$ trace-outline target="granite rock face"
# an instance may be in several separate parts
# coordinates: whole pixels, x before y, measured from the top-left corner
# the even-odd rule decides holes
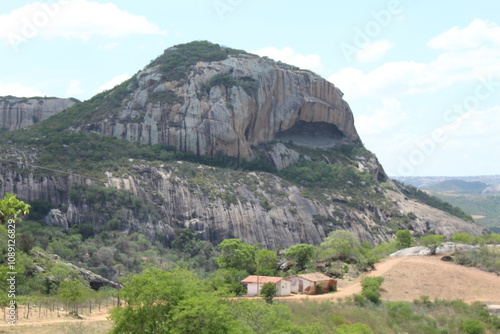
[[[160,66],[153,66],[137,73],[129,85],[130,92],[124,99],[120,106],[98,121],[88,121],[77,130],[94,131],[145,144],[161,144],[174,147],[179,150],[212,157],[219,153],[242,158],[255,158],[252,147],[278,139],[310,147],[331,147],[341,144],[353,144],[360,140],[355,128],[353,116],[348,104],[342,98],[343,93],[330,82],[311,72],[268,60],[250,54],[239,54],[220,61],[198,62],[182,81],[165,81]],[[287,165],[278,161],[278,165]]]
[[[225,169],[183,162],[133,161],[107,171],[102,170],[101,181],[74,173],[64,166],[57,171],[34,167],[40,162],[40,153],[36,148],[18,147],[0,147],[0,157],[5,163],[0,164],[0,196],[9,191],[28,203],[35,199],[49,201],[54,209],[45,218],[45,224],[67,229],[76,224],[91,223],[97,229],[114,220],[124,232],[142,232],[148,238],[168,243],[174,238],[176,228],[188,228],[199,234],[200,238],[216,244],[227,238],[239,238],[251,244],[259,243],[270,249],[283,249],[299,243],[318,244],[333,230],[349,230],[361,240],[374,244],[391,239],[398,228],[408,228],[418,235],[431,231],[449,236],[460,231],[475,235],[483,234],[485,229],[414,201],[408,200],[395,189],[375,156],[364,149],[354,126],[353,115],[340,90],[331,83],[311,72],[246,53],[233,53],[222,60],[200,61],[190,67],[180,79],[168,79],[161,65],[152,64],[121,85],[73,108],[63,115],[68,122],[66,131],[95,132],[146,145],[160,145],[215,158],[220,153],[237,158],[266,159],[280,170],[293,164],[301,158],[352,166],[359,171],[369,173],[379,182],[373,187],[363,182],[359,191],[344,191],[355,185],[348,179],[337,188],[309,189],[297,180],[295,185],[273,174]],[[28,99],[12,104],[3,101],[5,128],[16,129],[48,115],[48,111],[62,110],[74,102],[61,99]],[[123,204],[113,207],[119,214],[101,211],[108,203],[92,203],[84,196],[75,196],[75,189],[97,186],[123,190],[136,196],[145,210],[139,212]],[[393,217],[410,217],[409,212],[416,216],[407,226],[393,226]],[[329,155],[317,149],[339,148],[338,155]],[[341,150],[347,148],[357,148],[348,155]],[[20,117],[22,108],[28,108],[31,112]],[[164,51],[167,55],[176,48]]]
[[[7,97],[0,97],[0,129],[8,130],[10,131],[28,127],[53,115],[60,112],[76,103],[76,100],[72,99],[52,98],[20,98],[9,96]]]
[[[376,244],[391,239],[396,231],[387,227],[396,211],[401,216],[413,211],[416,217],[407,228],[420,235],[430,232],[444,234],[449,237],[460,232],[478,235],[485,233],[485,229],[415,201],[405,199],[403,195],[393,191],[367,188],[370,193],[383,192],[392,205],[387,211],[374,207],[355,208],[347,204],[351,199],[326,191],[322,200],[306,197],[303,189],[269,173],[234,171],[180,162],[164,166],[138,162],[127,175],[114,176],[108,172],[105,186],[130,192],[155,209],[156,214],[138,215],[128,207],[121,208],[123,217],[122,230],[131,232],[140,231],[153,241],[160,236],[167,241],[174,240],[176,228],[189,228],[198,234],[201,239],[217,244],[226,238],[239,238],[251,244],[259,243],[270,249],[284,249],[299,243],[319,244],[333,230],[349,230],[361,240]],[[30,174],[12,172],[6,175],[0,175],[0,193],[15,192],[23,200],[43,199],[52,203],[55,208],[63,204],[65,210],[54,209],[50,211],[45,220],[47,224],[64,228],[90,221],[97,228],[107,223],[109,218],[106,214],[99,214],[94,204],[81,200],[74,201],[69,194],[72,188],[94,184],[94,180],[74,176],[37,178]],[[191,178],[192,170],[196,170],[197,176]]]

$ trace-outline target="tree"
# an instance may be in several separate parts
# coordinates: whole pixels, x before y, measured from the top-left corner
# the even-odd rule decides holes
[[[222,300],[213,294],[208,293],[204,293],[199,295],[190,297],[179,302],[178,306],[172,311],[172,315],[168,327],[170,330],[169,332],[174,334],[195,333],[203,334],[222,333],[234,333],[233,330],[237,323],[233,320],[233,315],[227,301]]]
[[[469,244],[473,244],[474,241],[474,237],[466,233],[457,233],[453,235],[451,241],[457,243]]]
[[[249,273],[253,273],[255,271],[256,247],[249,244],[243,242],[239,239],[226,239],[220,243],[217,247],[222,253],[220,256],[214,259],[215,263],[221,268],[234,268],[240,270],[244,270]]]
[[[408,248],[411,247],[412,236],[410,231],[405,229],[406,230],[400,230],[396,232],[396,238],[398,249]]]
[[[246,291],[245,287],[239,282],[249,275],[245,270],[239,270],[232,268],[228,269],[219,269],[215,271],[212,275],[210,282],[211,287],[215,291],[220,295],[232,295],[232,296],[244,294]]]
[[[485,330],[483,325],[478,320],[468,319],[463,322],[461,327],[462,331],[461,332],[468,334],[480,334],[485,333]]]
[[[256,258],[257,274],[267,276],[273,276],[277,273],[278,261],[277,257],[276,252],[266,249],[262,249],[257,252]]]
[[[331,232],[327,238],[320,244],[319,249],[321,259],[340,260],[358,260],[361,255],[360,251],[361,245],[359,241],[355,235],[352,232],[341,230]]]
[[[441,246],[444,240],[444,235],[427,235],[420,238],[420,243],[424,246],[428,247],[430,249],[431,255],[435,255],[438,247]]]
[[[72,305],[75,315],[78,316],[78,304],[84,301],[88,298],[90,288],[84,286],[81,282],[77,281],[66,281],[60,283],[59,290],[59,297]]]
[[[306,266],[313,258],[316,254],[317,251],[315,246],[306,244],[300,244],[289,247],[286,251],[284,255],[288,258],[297,262],[297,266],[303,270]]]
[[[185,229],[180,229],[176,230],[176,236],[172,243],[172,248],[176,249],[183,252],[187,253],[193,256],[197,255],[200,251],[202,245],[197,234],[188,228],[183,228]]]
[[[273,299],[276,295],[277,291],[276,285],[270,282],[266,282],[262,287],[260,291],[260,294],[264,299],[267,303],[272,304],[273,300]]]
[[[165,329],[170,328],[170,322],[175,310],[182,301],[189,298],[207,291],[207,287],[199,279],[195,278],[193,273],[185,269],[177,268],[169,271],[165,271],[157,269],[143,271],[141,274],[137,275],[128,276],[121,291],[121,297],[126,302],[126,306],[114,308],[111,314],[111,318],[114,322],[115,326],[112,333],[171,333]]]
[[[17,199],[15,195],[10,193],[6,193],[3,199],[0,200],[0,221],[4,226],[8,219],[12,219],[16,220],[25,215],[29,213],[30,206],[22,201]]]
[[[52,205],[49,201],[35,199],[35,200],[31,201],[30,204],[30,210],[29,214],[27,218],[29,220],[38,221],[42,221],[45,217],[50,211],[52,207]]]

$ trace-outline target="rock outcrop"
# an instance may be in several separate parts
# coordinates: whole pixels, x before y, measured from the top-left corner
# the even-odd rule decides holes
[[[353,116],[348,104],[342,98],[343,93],[330,82],[311,72],[249,54],[230,55],[224,60],[208,62],[199,61],[181,80],[166,80],[161,65],[149,67],[137,73],[127,84],[125,91],[129,92],[118,106],[111,111],[103,108],[104,119],[91,120],[80,126],[77,130],[94,131],[145,144],[160,144],[174,147],[179,150],[212,157],[219,153],[241,158],[255,158],[252,147],[277,139],[311,147],[331,147],[341,144],[352,144],[360,141],[354,125]],[[166,55],[175,51],[174,47],[165,51]]]
[[[53,264],[58,264],[66,266],[73,272],[74,272],[78,275],[83,279],[89,282],[90,288],[91,288],[97,291],[101,286],[106,286],[117,289],[121,287],[119,284],[83,268],[81,268],[73,264],[62,261],[58,255],[54,254],[45,254],[39,251],[33,250],[32,251],[35,265],[34,270],[41,272],[45,272],[45,267],[50,266]],[[56,283],[60,283],[52,276],[47,277]]]
[[[485,229],[477,225],[468,223],[448,214],[415,201],[405,199],[403,195],[389,190],[382,190],[378,187],[366,188],[365,197],[383,192],[392,205],[384,209],[373,207],[356,208],[348,202],[356,200],[327,191],[321,196],[306,196],[303,189],[269,173],[235,171],[181,162],[164,165],[152,165],[145,162],[136,162],[127,175],[115,175],[108,172],[106,187],[124,190],[132,193],[148,206],[146,215],[141,215],[127,206],[112,207],[112,211],[120,210],[118,227],[125,232],[142,231],[148,238],[157,240],[160,236],[167,243],[174,239],[176,228],[188,228],[199,234],[200,238],[216,244],[227,238],[239,238],[251,244],[259,243],[270,249],[284,249],[298,243],[319,244],[333,230],[349,230],[361,240],[376,244],[391,239],[398,228],[409,228],[417,236],[431,231],[451,237],[454,233],[463,232],[478,235],[485,233]],[[0,177],[0,193],[16,192],[22,200],[44,199],[56,206],[64,206],[65,210],[53,209],[46,217],[47,224],[66,228],[86,222],[92,222],[96,229],[106,224],[112,218],[108,212],[99,211],[103,204],[89,202],[84,193],[77,198],[68,195],[71,189],[95,184],[95,180],[72,176],[35,178],[32,174],[12,173],[7,177]],[[412,211],[417,217],[407,226],[391,227],[390,223],[394,215],[405,216]]]
[[[58,130],[66,125],[66,131],[99,133],[147,145],[191,152],[199,156],[216,157],[220,153],[226,156],[249,159],[265,159],[280,170],[302,159],[342,165],[350,172],[333,187],[310,187],[298,177],[292,183],[274,174],[224,169],[184,162],[155,162],[156,155],[149,161],[120,160],[106,165],[110,170],[92,170],[93,178],[75,174],[66,164],[56,170],[38,166],[44,153],[41,142],[34,138],[32,152],[27,146],[28,139],[24,138],[19,146],[0,147],[0,155],[3,159],[0,172],[0,193],[13,192],[21,199],[29,202],[35,199],[49,201],[54,208],[45,219],[45,223],[66,229],[76,224],[92,223],[97,230],[110,224],[124,232],[140,231],[150,238],[168,244],[175,236],[175,228],[188,228],[215,244],[227,238],[239,238],[252,244],[259,243],[271,249],[284,249],[298,243],[320,244],[331,230],[351,230],[361,240],[374,244],[391,239],[398,228],[410,228],[416,235],[431,231],[449,236],[459,231],[476,235],[484,233],[485,229],[406,198],[399,192],[386,190],[394,187],[374,155],[364,149],[354,126],[353,116],[339,89],[314,73],[257,56],[201,42],[191,43],[185,54],[175,53],[186,46],[174,47],[126,82],[65,111],[58,120]],[[54,145],[50,149],[49,159],[58,161],[57,150],[66,151],[67,143]],[[106,193],[102,201],[96,200],[105,188],[134,194],[134,201],[121,193]],[[209,54],[210,62],[205,58],[184,64],[194,53]],[[326,180],[326,176],[308,167],[301,170]],[[60,103],[61,108],[68,106],[61,101],[50,99],[41,101],[43,105]],[[16,128],[29,121],[9,121],[9,128]],[[79,155],[88,146],[76,144],[73,153]],[[355,184],[349,178],[359,174],[367,177]],[[98,160],[89,160],[98,163],[106,159],[106,154],[100,154]],[[354,170],[374,175],[374,180]],[[50,133],[54,139],[59,133]]]
[[[20,98],[9,96],[5,97],[0,97],[0,129],[11,131],[27,127],[45,119],[55,114],[60,112],[73,105],[78,102],[74,99],[52,98],[44,98],[40,97],[30,98]]]
[[[479,250],[479,246],[455,243],[451,242],[445,242],[440,246],[436,248],[435,254],[454,254],[458,252],[468,251],[475,250]],[[389,256],[420,256],[431,255],[431,251],[428,247],[420,246],[414,246],[416,247],[405,248],[391,254]]]

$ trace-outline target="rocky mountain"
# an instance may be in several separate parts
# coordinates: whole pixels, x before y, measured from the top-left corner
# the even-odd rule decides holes
[[[158,143],[174,147],[178,150],[191,151],[197,154],[213,157],[218,153],[244,158],[256,157],[251,147],[277,139],[287,140],[313,147],[332,147],[341,143],[353,143],[360,140],[354,126],[353,116],[347,103],[343,100],[341,91],[326,80],[311,72],[244,53],[226,54],[236,51],[218,50],[221,55],[208,53],[208,59],[225,58],[215,61],[200,61],[187,69],[182,66],[183,76],[173,76],[168,72],[179,67],[169,64],[185,51],[186,46],[177,46],[169,49],[144,70],[137,73],[128,83],[125,97],[116,104],[116,108],[103,110],[98,119],[94,117],[76,128],[78,130],[93,131],[149,145]],[[110,97],[116,92],[110,91]]]
[[[79,101],[75,99],[47,98],[47,97],[20,98],[9,96],[4,97],[0,97],[0,129],[7,130],[15,130],[27,127],[45,119],[73,105]]]
[[[364,148],[354,126],[353,116],[339,89],[314,73],[271,60],[206,42],[194,42],[170,48],[129,80],[109,91],[99,94],[23,131],[10,132],[2,136],[1,156],[0,193],[13,192],[28,202],[36,199],[50,202],[53,208],[45,218],[46,224],[65,228],[90,223],[96,231],[140,232],[167,245],[176,237],[177,229],[188,228],[198,233],[201,239],[217,243],[226,238],[239,238],[250,243],[259,243],[271,249],[285,248],[298,243],[319,244],[331,230],[346,229],[352,231],[363,241],[376,243],[390,239],[398,229],[408,228],[418,235],[430,232],[451,235],[460,231],[475,235],[486,233],[485,229],[407,197],[389,180],[375,156]]]

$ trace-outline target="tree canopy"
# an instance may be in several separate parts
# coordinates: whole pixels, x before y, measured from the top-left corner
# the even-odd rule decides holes
[[[361,255],[360,252],[361,245],[359,241],[355,235],[349,231],[340,230],[331,232],[325,240],[320,244],[319,249],[320,256],[322,259],[339,260],[355,260]]]
[[[411,232],[408,230],[400,230],[396,232],[396,237],[397,245],[399,249],[407,248],[411,247],[412,237]]]
[[[297,262],[297,266],[300,268],[304,268],[315,256],[317,251],[315,246],[307,244],[300,244],[289,247],[286,251],[284,255],[288,258]]]
[[[29,213],[30,204],[29,205],[18,199],[17,199],[15,194],[6,193],[3,199],[0,200],[0,222],[4,225],[8,219],[12,219],[16,220],[25,215]]]
[[[257,251],[256,247],[241,241],[240,239],[226,239],[219,244],[217,248],[223,253],[218,257],[214,259],[215,263],[221,268],[234,268],[240,270],[244,270],[251,273],[255,272],[255,263]]]

